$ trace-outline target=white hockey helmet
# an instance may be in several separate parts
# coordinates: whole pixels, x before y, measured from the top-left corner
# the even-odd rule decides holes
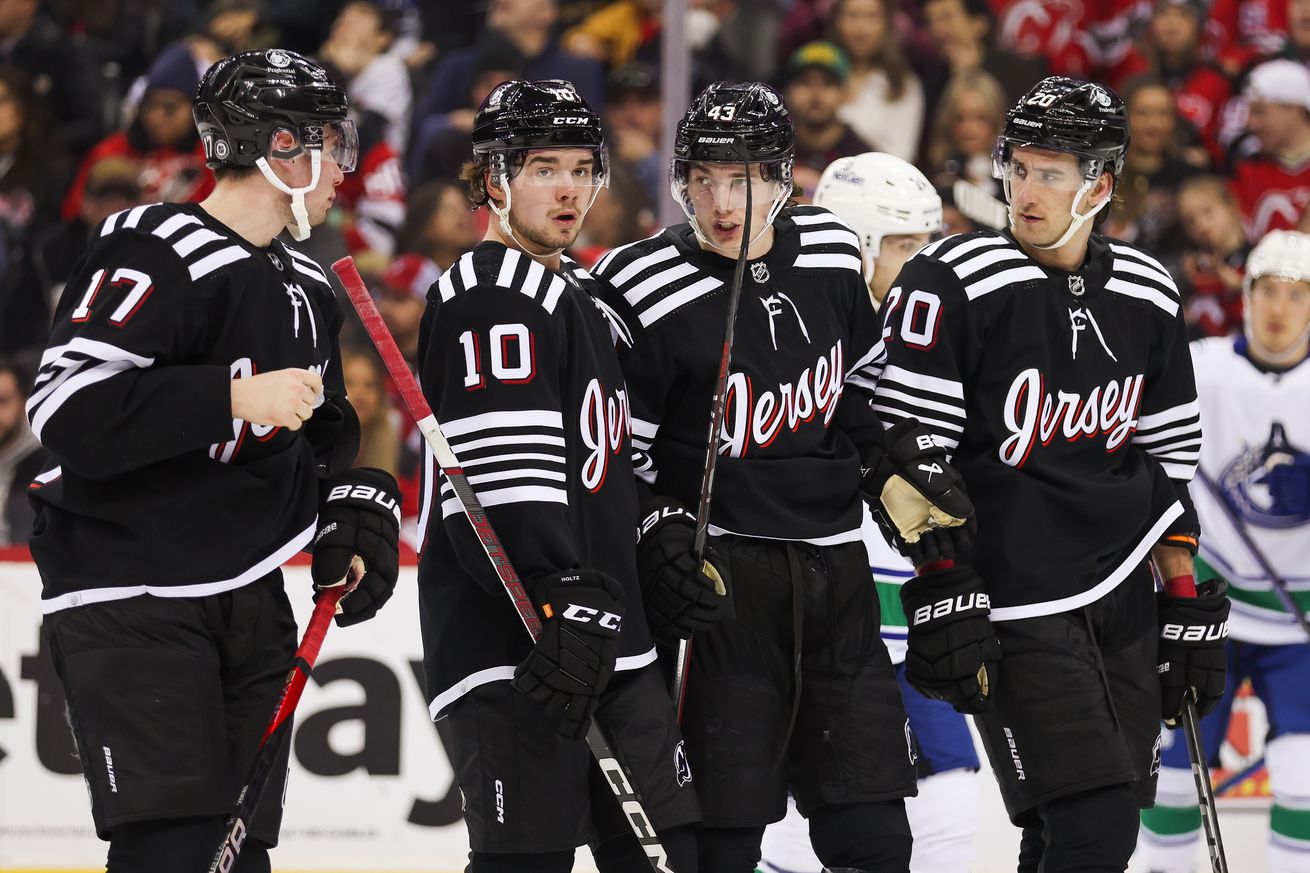
[[[943,227],[942,201],[929,181],[916,167],[893,155],[877,152],[868,152],[856,156],[837,159],[823,171],[813,199],[814,204],[828,209],[851,225],[862,240],[865,281],[871,280],[883,237],[892,235],[925,233],[939,234]]]
[[[1259,349],[1265,359],[1278,364],[1284,356],[1258,345],[1253,332],[1250,315],[1252,290],[1255,280],[1263,276],[1272,276],[1289,281],[1310,283],[1310,234],[1285,230],[1274,230],[1266,234],[1255,247],[1247,258],[1243,289],[1244,303],[1244,332],[1249,344]],[[1291,345],[1285,354],[1295,354],[1300,345],[1299,340]],[[1310,331],[1309,323],[1303,332],[1301,339]]]

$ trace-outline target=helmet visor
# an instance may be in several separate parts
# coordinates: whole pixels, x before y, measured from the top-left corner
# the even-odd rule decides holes
[[[705,162],[674,158],[672,162],[671,177],[674,195],[689,213],[712,217],[716,213],[727,213],[746,208],[748,184],[744,164],[735,162]],[[790,195],[790,185],[784,185],[776,162],[763,164],[753,163],[750,181],[752,200],[756,207],[773,202],[777,197]]]
[[[1034,183],[1042,187],[1065,192],[1078,192],[1087,181],[1096,179],[1103,168],[1103,161],[1072,153],[1047,149],[1042,146],[1013,142],[1002,137],[998,140],[993,153],[993,176],[1005,183],[1007,189],[1015,183]]]
[[[359,139],[353,120],[340,120],[321,124],[321,146],[325,157],[330,159],[345,173],[352,173],[358,165],[359,149]],[[312,132],[307,129],[305,140],[307,146],[312,142]]]

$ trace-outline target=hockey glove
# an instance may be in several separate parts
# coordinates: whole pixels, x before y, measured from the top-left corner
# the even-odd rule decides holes
[[[698,566],[693,551],[696,518],[677,501],[669,498],[655,497],[646,502],[638,530],[637,565],[647,617],[653,637],[662,642],[673,642],[709,628],[722,616],[726,600],[727,565],[710,546],[705,549],[705,561]]]
[[[981,579],[971,566],[960,566],[933,572],[908,580],[901,589],[900,595],[908,623],[908,649],[906,659],[906,679],[925,696],[946,701],[959,712],[976,714],[983,712],[996,682],[1001,649],[989,619],[990,603]]]
[[[1157,593],[1157,606],[1160,634],[1157,671],[1161,682],[1162,716],[1167,726],[1177,728],[1185,701],[1194,701],[1199,715],[1204,716],[1216,707],[1224,693],[1227,671],[1226,643],[1228,635],[1229,601],[1226,594],[1227,586],[1222,580],[1212,579],[1200,584],[1194,597]]]
[[[361,437],[361,426],[356,412],[343,393],[331,390],[325,390],[323,401],[301,430],[312,447],[321,476],[333,476],[351,469],[359,452]]]
[[[515,670],[512,686],[543,704],[549,714],[557,720],[560,733],[573,739],[584,736],[603,692],[614,671],[623,611],[620,601],[624,593],[618,581],[593,569],[575,569],[537,578],[525,583],[542,617],[542,631],[529,655]]]
[[[880,509],[874,514],[899,550],[917,566],[930,562],[950,559],[972,546],[972,532],[977,528],[973,516],[974,510],[959,473],[946,460],[946,452],[916,419],[904,419],[885,432],[883,449],[874,449],[865,460],[861,490]]]
[[[312,576],[315,586],[320,589],[335,586],[346,576],[354,556],[362,558],[365,572],[341,602],[336,621],[339,626],[347,626],[370,619],[392,594],[398,577],[400,512],[399,488],[394,477],[385,471],[371,468],[356,468],[326,479],[313,549]]]

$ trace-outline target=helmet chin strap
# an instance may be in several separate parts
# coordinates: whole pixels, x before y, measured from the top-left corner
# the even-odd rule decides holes
[[[679,201],[680,205],[688,219],[694,234],[700,243],[705,247],[721,252],[734,259],[740,255],[740,249],[739,245],[721,246],[713,243],[702,230],[696,217],[695,210],[689,206],[685,199],[678,197],[675,192],[675,196]],[[785,190],[780,190],[761,228],[748,243],[748,248],[760,239],[771,227],[778,214],[785,205],[787,201],[789,193]]]
[[[1069,242],[1078,232],[1085,223],[1093,219],[1110,201],[1108,197],[1085,214],[1079,214],[1078,205],[1089,192],[1096,179],[1084,181],[1072,202],[1070,206],[1070,223],[1059,239],[1051,244],[1042,245],[1032,244],[1034,248],[1042,250],[1051,250],[1060,248]],[[1016,225],[1014,207],[1012,201],[1009,209],[1011,230],[1015,231]],[[1010,200],[1010,184],[1007,178],[1005,185],[1007,200]]]
[[[486,205],[496,215],[502,233],[523,251],[531,257],[540,258],[552,258],[559,255],[568,248],[564,246],[549,252],[537,253],[530,251],[514,232],[510,224],[511,194],[509,179],[502,177],[501,186],[505,196],[505,203],[503,207],[498,207],[493,199],[487,198]],[[591,199],[587,206],[579,210],[579,225],[581,223],[599,193],[598,189],[593,188]]]
[[[320,179],[322,155],[320,149],[308,149],[311,163],[311,179],[306,186],[295,188],[289,186],[275,174],[266,157],[262,156],[257,159],[256,164],[264,176],[275,188],[291,196],[291,207],[294,223],[286,225],[288,230],[298,243],[308,239],[311,230],[304,195],[316,187]]]

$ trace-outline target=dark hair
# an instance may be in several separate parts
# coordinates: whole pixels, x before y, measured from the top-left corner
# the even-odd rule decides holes
[[[41,175],[42,167],[52,159],[61,156],[57,146],[53,145],[54,139],[49,133],[51,129],[46,105],[34,90],[30,76],[16,67],[0,66],[0,83],[8,90],[10,98],[18,105],[21,118],[18,134],[18,141],[12,168],[0,181],[0,191],[7,191],[26,186]]]
[[[0,354],[0,377],[7,373],[13,375],[20,394],[24,397],[29,395],[32,385],[32,378],[27,369],[21,365],[13,358]]]
[[[454,181],[446,179],[437,179],[423,184],[408,194],[405,220],[397,239],[397,251],[403,253],[425,253],[428,249],[427,233],[432,218],[440,208],[443,197],[449,191],[460,191],[459,185]]]
[[[888,80],[888,99],[892,102],[898,102],[904,95],[913,72],[901,44],[901,38],[896,26],[895,17],[898,7],[897,0],[877,0],[881,8],[886,27],[882,42],[872,59],[875,66],[882,70]],[[830,13],[832,40],[850,55],[848,48],[842,42],[837,31],[836,22],[849,0],[837,0]]]

